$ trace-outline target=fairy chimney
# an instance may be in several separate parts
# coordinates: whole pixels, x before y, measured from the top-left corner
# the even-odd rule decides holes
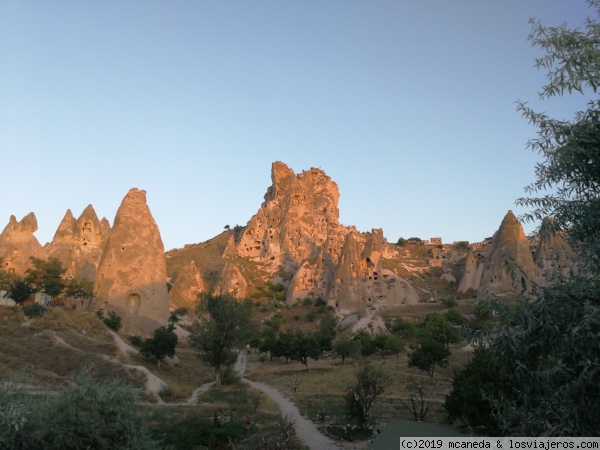
[[[150,336],[156,328],[166,324],[169,316],[169,299],[166,283],[166,261],[163,244],[158,227],[155,222],[147,205],[145,191],[134,188],[127,193],[117,212],[100,260],[98,271],[96,308],[114,312],[122,317],[124,332],[128,334],[139,334],[143,336]]]

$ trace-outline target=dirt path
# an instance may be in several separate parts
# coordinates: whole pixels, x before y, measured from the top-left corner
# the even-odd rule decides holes
[[[282,412],[295,422],[297,435],[311,450],[318,450],[341,449],[344,447],[322,434],[318,429],[315,424],[301,415],[295,404],[283,396],[281,392],[272,387],[259,382],[252,381],[243,377],[246,367],[246,355],[240,352],[234,369],[241,375],[241,381],[258,390],[262,391],[277,403]]]

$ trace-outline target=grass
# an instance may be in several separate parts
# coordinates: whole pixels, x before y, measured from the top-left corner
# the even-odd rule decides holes
[[[286,364],[283,360],[266,361],[261,370],[257,355],[248,355],[250,373],[247,377],[273,386],[285,393],[299,408],[302,414],[318,423],[318,412],[324,409],[327,417],[325,425],[344,425],[348,422],[344,408],[344,396],[348,389],[354,382],[354,366],[347,361],[343,366],[339,359],[333,360],[329,357],[309,362],[310,371],[297,363]],[[392,381],[378,400],[373,411],[373,416],[384,422],[392,418],[413,419],[412,415],[401,403],[410,404],[408,389],[418,385],[424,387],[424,395],[430,406],[430,411],[425,420],[431,422],[444,423],[446,415],[442,406],[451,389],[453,371],[464,366],[470,357],[471,353],[461,349],[462,344],[452,348],[449,367],[445,369],[437,369],[433,379],[426,373],[415,368],[408,368],[408,356],[405,352],[397,359],[393,356],[386,356],[385,360],[378,356],[372,356],[368,358],[373,364],[381,365],[390,376]],[[289,387],[295,378],[299,381],[299,386],[295,393]]]
[[[82,311],[50,308],[43,317],[26,321],[21,312],[15,312],[7,307],[0,307],[0,378],[6,379],[19,374],[24,374],[29,385],[48,386],[52,388],[60,388],[68,385],[70,377],[89,367],[93,377],[100,379],[120,378],[128,385],[139,388],[144,385],[117,361],[106,359],[116,357],[116,348],[101,322],[92,315]]]

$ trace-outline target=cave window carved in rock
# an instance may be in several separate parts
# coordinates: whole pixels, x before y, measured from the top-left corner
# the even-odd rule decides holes
[[[133,293],[128,295],[127,300],[127,308],[130,310],[134,310],[139,309],[140,305],[140,298],[139,294],[135,293]]]

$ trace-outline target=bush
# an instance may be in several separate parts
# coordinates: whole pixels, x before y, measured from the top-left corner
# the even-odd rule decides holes
[[[102,319],[106,326],[108,326],[111,330],[115,331],[119,331],[121,329],[122,325],[121,317],[117,315],[114,311],[109,312],[109,317],[106,318],[106,317]]]
[[[55,395],[38,396],[34,399],[17,389],[11,388],[9,383],[0,383],[0,419],[3,423],[7,412],[16,411],[16,421],[9,422],[14,426],[1,425],[0,430],[0,448],[11,449],[111,449],[148,450],[157,448],[155,444],[148,438],[137,401],[136,392],[119,381],[96,383],[85,373],[74,377],[72,384],[65,390]]]
[[[33,304],[23,307],[23,312],[26,317],[30,318],[34,318],[41,317],[45,314],[46,310],[47,309],[43,306],[37,303],[33,303]]]
[[[457,306],[457,301],[456,297],[452,296],[449,296],[441,300],[441,303],[445,306],[449,308],[452,308]]]
[[[234,365],[227,365],[222,369],[221,374],[221,380],[222,384],[227,385],[233,385],[239,382],[241,378],[239,374],[235,369]]]

